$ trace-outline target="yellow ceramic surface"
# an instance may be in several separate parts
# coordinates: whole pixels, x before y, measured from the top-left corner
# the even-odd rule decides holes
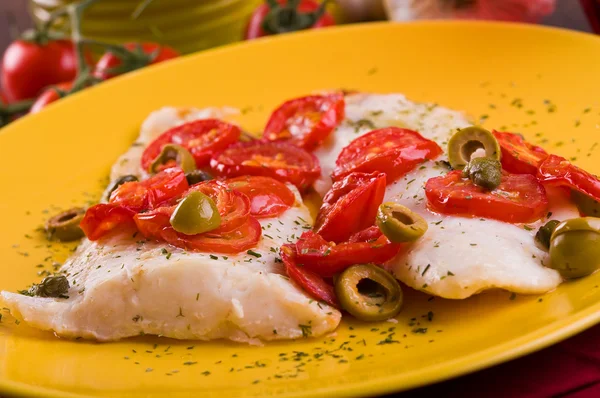
[[[3,188],[0,197],[0,289],[17,290],[40,278],[35,274],[52,268],[52,262],[62,262],[70,246],[48,245],[38,227],[55,210],[97,199],[111,164],[134,140],[140,123],[149,112],[164,105],[230,105],[244,109],[238,121],[249,131],[259,131],[272,109],[284,99],[331,87],[381,92],[404,92],[413,100],[428,101],[467,111],[487,127],[515,130],[595,173],[600,173],[600,73],[600,39],[584,34],[529,26],[483,23],[427,23],[396,25],[382,23],[287,35],[206,52],[125,76],[61,101],[42,113],[21,120],[0,131],[0,178]],[[600,320],[600,273],[567,284],[544,296],[515,296],[499,290],[462,301],[442,300],[406,289],[406,306],[394,323],[364,324],[347,318],[333,336],[253,347],[225,342],[195,342],[146,337],[106,344],[63,340],[18,324],[4,310],[0,328],[0,392],[62,397],[73,396],[181,397],[194,396],[365,396],[411,388],[486,367],[539,349],[591,326]]]

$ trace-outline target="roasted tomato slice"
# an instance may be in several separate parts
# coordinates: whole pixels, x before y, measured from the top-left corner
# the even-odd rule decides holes
[[[374,238],[370,227],[369,231],[357,236],[353,242],[346,242],[338,244],[324,240],[321,236],[311,231],[305,232],[296,243],[297,259],[298,264],[302,264],[304,268],[324,277],[330,277],[355,264],[368,263],[382,264],[391,259],[399,252],[401,245],[392,243],[380,232],[378,237]],[[369,238],[363,241],[359,240],[364,236]],[[375,227],[376,232],[380,230]]]
[[[283,183],[269,177],[255,176],[243,176],[225,180],[223,183],[230,188],[243,193],[250,199],[250,214],[258,218],[265,218],[278,216],[294,205],[296,199],[294,193]]]
[[[323,203],[316,218],[314,230],[326,240],[338,243],[345,241],[353,234],[374,224],[378,208],[382,202],[385,194],[386,180],[386,175],[382,173],[351,173],[344,178],[335,182],[323,199]]]
[[[329,285],[321,276],[298,265],[296,257],[296,249],[294,245],[287,244],[282,246],[280,251],[281,257],[286,269],[288,276],[312,297],[317,300],[322,301],[336,308],[340,308],[333,286]]]
[[[507,174],[503,175],[500,186],[492,191],[486,190],[476,185],[468,179],[462,177],[462,171],[453,171],[444,176],[433,178],[427,181],[425,189],[429,205],[432,210],[445,214],[453,214],[467,216],[489,218],[512,223],[524,223],[536,221],[547,214],[548,201],[545,189],[534,176],[527,174]]]
[[[503,169],[511,173],[518,174],[529,174],[536,175],[539,167],[543,160],[548,157],[548,153],[540,147],[531,144],[525,141],[521,135],[515,133],[492,131],[497,140],[501,148],[502,156],[501,161]]]
[[[80,224],[80,226],[88,239],[94,241],[99,239],[117,227],[121,229],[135,226],[134,219],[135,212],[117,204],[106,204],[102,203],[93,206],[89,208]]]
[[[344,98],[341,93],[327,95],[316,95],[303,97],[290,100],[284,103],[273,112],[265,128],[263,138],[273,141],[280,140],[285,140],[308,151],[314,150],[320,143],[326,139],[333,130],[344,118],[345,107]]]
[[[109,202],[112,204],[118,204],[131,210],[137,212],[144,210],[153,209],[178,197],[188,189],[188,184],[184,172],[178,168],[168,168],[145,180],[138,182],[128,182],[118,187],[111,195]]]
[[[354,140],[342,150],[336,161],[336,167],[331,178],[337,180],[353,172],[382,172],[386,174],[388,184],[414,169],[417,165],[428,159],[434,159],[442,153],[442,149],[434,142],[423,137],[417,132],[411,130],[394,127],[389,127],[370,132]]]
[[[225,122],[217,119],[202,119],[183,124],[172,128],[168,130],[159,136],[144,150],[141,160],[141,165],[144,170],[148,170],[152,163],[159,155],[166,144],[174,143],[182,146],[189,150],[196,162],[198,168],[207,166],[212,155],[227,148],[230,145],[238,141],[241,131],[237,126]]]
[[[600,201],[600,181],[597,177],[574,165],[564,158],[554,155],[550,155],[541,164],[539,170],[538,178],[541,182],[565,186],[582,193],[592,198],[597,201]]]
[[[225,232],[220,232],[212,231],[196,235],[187,235],[177,232],[171,227],[164,228],[160,233],[160,238],[170,244],[190,251],[211,252],[229,254],[234,254],[242,252],[255,247],[261,238],[262,231],[260,223],[253,217],[248,217],[245,223],[232,230]]]
[[[240,143],[231,146],[211,159],[210,165],[213,171],[219,176],[232,177],[250,175],[271,177],[282,182],[289,182],[297,186],[299,190],[304,191],[320,176],[321,170],[317,158],[310,153],[294,145],[282,142],[275,142],[253,141],[255,142]]]

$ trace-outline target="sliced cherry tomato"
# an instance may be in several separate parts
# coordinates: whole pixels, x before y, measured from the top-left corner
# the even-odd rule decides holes
[[[99,60],[96,65],[93,72],[94,77],[104,80],[147,66],[147,65],[154,64],[178,57],[179,53],[171,47],[150,42],[142,43],[125,43],[123,47],[131,52],[127,58],[116,54],[110,51],[106,52]]]
[[[314,230],[326,240],[338,243],[345,241],[353,234],[371,226],[374,224],[378,208],[384,199],[386,184],[386,175],[382,173],[351,173],[344,178],[335,182],[323,199],[323,203],[316,218]]]
[[[252,15],[244,37],[247,39],[253,39],[268,35],[294,31],[312,28],[316,29],[336,24],[334,18],[327,12],[320,14],[319,11],[320,4],[313,0],[302,0],[299,2],[290,2],[289,6],[287,0],[276,0],[280,7],[272,7],[267,3],[259,5]]]
[[[97,204],[89,208],[80,224],[80,226],[89,240],[96,241],[117,227],[120,229],[127,228],[131,226],[135,226],[134,221],[135,212],[117,204]]]
[[[247,175],[266,176],[284,182],[288,182],[297,186],[299,190],[304,191],[320,176],[321,171],[318,160],[315,156],[299,147],[283,142],[274,142],[252,141],[254,142],[239,143],[231,146],[211,159],[210,165],[213,171],[219,176],[234,177]]]
[[[55,85],[46,89],[39,95],[30,108],[29,113],[37,113],[50,104],[62,98],[59,91],[64,92],[71,90],[72,86],[72,82],[63,82]]]
[[[539,167],[543,160],[548,157],[548,153],[540,147],[531,144],[525,141],[522,136],[513,133],[492,131],[497,140],[501,148],[502,156],[501,161],[503,169],[511,173],[518,174],[529,174],[536,175]]]
[[[287,101],[273,112],[265,128],[263,138],[273,141],[280,140],[285,140],[308,151],[314,150],[320,143],[326,139],[333,130],[344,118],[345,107],[344,98],[341,93],[329,95],[318,95],[302,97]]]
[[[382,264],[396,256],[402,245],[392,243],[380,232],[378,228],[374,227],[379,233],[378,238],[372,239],[372,228],[354,238],[355,242],[346,242],[338,244],[328,242],[319,235],[311,231],[305,232],[296,243],[297,259],[298,264],[302,264],[306,269],[325,277],[330,277],[355,264],[364,264],[369,263]],[[366,241],[361,241],[361,237],[368,237]]]
[[[171,227],[164,228],[160,233],[160,237],[168,243],[181,248],[192,251],[223,253],[228,254],[235,254],[255,247],[261,238],[262,230],[260,223],[253,217],[248,217],[245,223],[232,230],[225,232],[220,232],[212,231],[196,235],[187,235],[177,232]]]
[[[144,210],[153,209],[182,195],[188,188],[188,184],[183,171],[178,168],[169,168],[145,180],[138,182],[130,182],[123,184],[112,192],[109,203],[117,204],[137,212]]]
[[[382,172],[386,174],[388,184],[394,181],[412,170],[425,160],[433,160],[442,153],[442,149],[434,142],[423,137],[417,132],[411,130],[394,127],[389,127],[370,132],[354,140],[342,150],[336,161],[336,165],[332,177],[335,181],[353,172]]]
[[[548,201],[545,189],[534,176],[526,174],[504,174],[500,185],[494,191],[489,191],[476,185],[468,179],[462,177],[462,171],[453,171],[444,176],[433,178],[427,181],[425,189],[429,205],[433,210],[445,214],[452,214],[477,217],[489,218],[512,223],[524,223],[536,221],[547,214]]]
[[[172,143],[180,145],[188,149],[195,159],[198,168],[207,166],[212,155],[223,150],[232,144],[238,141],[241,131],[237,126],[225,122],[217,119],[202,119],[183,124],[172,128],[168,130],[155,139],[143,152],[141,160],[141,165],[144,170],[148,170],[152,163],[159,155],[165,145]]]
[[[233,189],[243,193],[250,199],[250,214],[258,218],[265,218],[278,216],[294,205],[296,198],[293,192],[283,183],[269,177],[255,176],[244,176],[226,180],[225,179],[224,184]]]
[[[286,244],[282,246],[280,251],[282,260],[285,266],[288,276],[312,297],[317,300],[322,301],[338,309],[339,305],[333,286],[329,285],[321,276],[300,266],[297,262],[296,254],[296,249],[294,245]]]
[[[539,170],[538,178],[541,182],[565,186],[582,193],[592,198],[597,201],[600,201],[600,181],[597,177],[574,165],[564,158],[554,155],[549,155],[541,164]]]

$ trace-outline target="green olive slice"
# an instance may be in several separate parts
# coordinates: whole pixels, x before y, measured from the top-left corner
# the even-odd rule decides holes
[[[450,139],[448,143],[448,158],[453,169],[462,170],[469,162],[474,154],[479,150],[485,150],[485,157],[500,160],[501,156],[501,152],[499,144],[493,134],[487,130],[477,126],[473,126],[461,129],[454,134]]]
[[[489,190],[492,190],[496,188],[500,185],[502,176],[502,167],[500,162],[496,159],[484,157],[478,157],[469,161],[463,170],[463,176],[468,178],[475,184]]]
[[[554,220],[550,220],[544,225],[540,227],[535,236],[535,240],[540,246],[546,250],[548,250],[550,246],[551,237],[554,231],[560,223],[560,221]]]
[[[557,226],[552,235],[549,250],[551,263],[550,267],[560,272],[561,276],[567,279],[583,277],[591,274],[600,268],[600,218],[588,217],[584,217],[564,221]]]
[[[116,180],[112,187],[111,188],[108,192],[107,197],[107,199],[110,199],[110,197],[115,190],[122,185],[128,182],[137,182],[138,180],[137,176],[133,175],[125,175]]]
[[[403,295],[400,285],[392,275],[378,266],[370,264],[360,264],[349,267],[340,274],[335,283],[335,291],[342,308],[361,321],[380,321],[388,319],[399,313],[403,303]]]
[[[593,217],[600,217],[600,203],[592,198],[584,194],[577,191],[573,191],[571,196],[582,215]]]
[[[221,218],[216,205],[212,199],[203,193],[195,191],[189,194],[179,202],[170,218],[170,222],[175,231],[188,235],[194,235],[210,231],[218,228],[221,224]]]
[[[376,221],[377,225],[383,234],[392,242],[400,243],[403,242],[411,242],[415,241],[424,235],[428,228],[428,224],[421,216],[402,205],[392,202],[385,202],[379,206]]]
[[[64,242],[77,240],[84,236],[83,230],[80,228],[80,224],[85,214],[85,210],[81,208],[74,208],[64,211],[49,219],[44,226],[49,239],[56,239]]]
[[[162,148],[161,152],[154,160],[150,166],[149,171],[152,175],[158,172],[160,167],[168,163],[173,161],[186,173],[196,169],[196,163],[191,153],[185,148],[176,144],[167,144]]]
[[[201,182],[210,180],[214,179],[212,175],[205,171],[201,170],[192,170],[194,171],[186,172],[185,176],[189,186],[194,185]]]

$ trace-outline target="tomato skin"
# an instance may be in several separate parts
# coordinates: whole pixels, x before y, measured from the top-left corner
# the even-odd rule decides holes
[[[54,86],[46,89],[40,94],[30,108],[29,113],[33,114],[39,112],[48,105],[62,98],[53,87],[55,87],[62,91],[67,91],[71,90],[72,86],[72,82],[63,82],[54,85]]]
[[[340,308],[333,286],[327,284],[321,276],[298,265],[296,249],[294,245],[286,244],[281,247],[280,253],[282,260],[285,266],[288,276],[314,299],[322,301],[336,308]]]
[[[163,133],[150,143],[142,154],[141,163],[143,169],[148,170],[154,160],[160,153],[165,145],[172,143],[181,145],[190,151],[196,162],[198,168],[208,166],[210,159],[212,155],[225,149],[232,144],[238,141],[241,131],[237,126],[225,122],[218,119],[202,119],[183,124],[172,128]]]
[[[262,27],[265,18],[270,10],[269,6],[266,4],[261,4],[255,10],[250,19],[245,35],[245,40],[250,40],[269,35]],[[335,25],[335,19],[327,12],[310,28],[315,29]],[[316,1],[310,0],[301,0],[298,11],[303,12],[311,12],[318,9],[319,5]],[[278,0],[278,4],[285,4],[287,0]]]
[[[117,227],[121,229],[135,226],[134,221],[135,212],[120,205],[116,204],[108,204],[100,203],[89,208],[80,224],[80,226],[89,240],[94,241],[101,238]]]
[[[314,155],[296,146],[283,142],[266,142],[256,141],[234,144],[212,158],[210,162],[211,168],[216,175],[226,177],[233,177],[249,175],[264,176],[270,177],[282,182],[289,182],[296,186],[301,192],[307,189],[320,176],[321,172],[318,160]]]
[[[345,107],[344,98],[341,93],[327,95],[316,95],[297,98],[285,102],[273,112],[264,130],[263,138],[273,141],[280,140],[285,140],[308,151],[312,151],[323,141],[328,137],[333,130],[345,117]],[[291,133],[293,129],[303,129],[299,132]]]
[[[335,182],[323,199],[323,203],[316,218],[314,230],[326,240],[338,243],[345,241],[353,234],[371,226],[375,223],[375,219],[378,209],[384,198],[386,185],[386,175],[382,173],[351,173],[342,179]]]
[[[597,201],[600,201],[600,180],[596,177],[588,172],[572,164],[564,158],[556,155],[549,155],[542,163],[539,168],[538,179],[544,183],[568,187],[592,198]]]
[[[51,40],[44,44],[40,44],[24,40],[14,40],[6,50],[3,57],[1,71],[1,83],[7,97],[11,102],[34,98],[46,87],[63,82],[73,80],[77,73],[77,62],[73,43],[69,40]]]
[[[297,262],[307,269],[323,277],[330,277],[355,264],[364,264],[369,263],[382,264],[396,256],[402,245],[391,243],[375,226],[375,230],[379,232],[379,236],[373,239],[373,232],[371,228],[364,232],[356,234],[352,242],[345,242],[338,244],[328,242],[319,235],[311,231],[305,232],[296,243]],[[362,240],[363,236],[369,239]]]
[[[148,55],[152,54],[158,50],[157,56],[147,64],[141,63],[125,67],[128,69],[120,73],[116,73],[112,70],[119,67],[122,65],[122,61],[119,57],[108,51],[100,58],[96,64],[93,72],[93,76],[99,79],[106,80],[116,76],[145,66],[159,63],[168,60],[179,57],[180,53],[168,46],[157,44],[159,43],[147,42],[140,43],[130,42],[123,45],[127,50],[135,51],[139,45],[144,53]]]
[[[342,150],[336,161],[336,165],[332,177],[334,181],[344,177],[353,172],[384,172],[387,177],[387,184],[391,183],[412,170],[423,161],[435,159],[442,153],[442,149],[434,142],[423,137],[416,131],[394,127],[390,127],[372,131],[354,140]]]
[[[548,157],[548,153],[540,147],[531,144],[527,142],[519,135],[515,133],[492,131],[497,140],[501,148],[502,156],[501,161],[503,169],[514,174],[529,174],[536,175],[539,167],[543,160]]]
[[[534,176],[527,174],[504,174],[501,183],[498,188],[492,191],[488,191],[474,184],[468,179],[462,178],[462,171],[453,171],[444,176],[432,178],[427,181],[425,189],[429,205],[431,209],[443,214],[451,214],[476,217],[489,218],[511,223],[526,223],[536,221],[547,214],[548,200],[545,189]]]
[[[296,198],[293,192],[284,184],[270,177],[254,176],[242,176],[236,178],[224,180],[223,184],[246,195],[250,201],[250,214],[257,218],[266,218],[278,216],[294,205]]]

